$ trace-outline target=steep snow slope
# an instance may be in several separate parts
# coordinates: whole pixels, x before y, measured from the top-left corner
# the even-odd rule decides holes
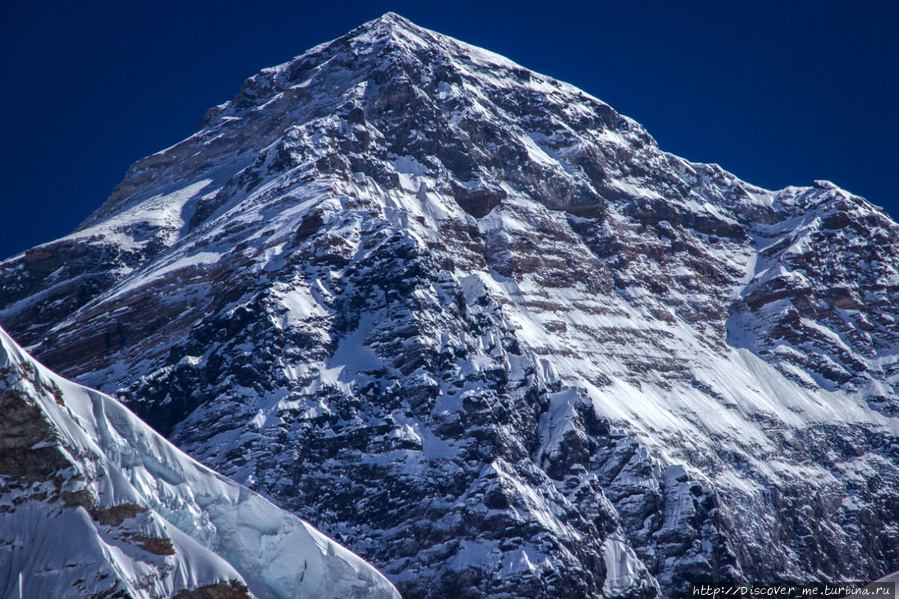
[[[258,495],[196,463],[159,436],[115,400],[57,376],[32,360],[0,329],[0,395],[3,416],[0,427],[0,596],[5,597],[195,597],[278,597],[399,597],[390,584],[368,564],[297,518],[277,508]]]
[[[575,88],[389,14],[248,80],[234,99],[211,110],[196,135],[134,165],[106,203],[74,234],[0,263],[0,318],[42,359],[80,381],[129,398],[131,407],[193,456],[310,519],[383,570],[410,597],[684,596],[689,579],[873,579],[899,568],[899,443],[896,420],[899,385],[899,227],[870,203],[824,182],[772,192],[749,185],[713,165],[694,164],[661,151],[642,127]]]

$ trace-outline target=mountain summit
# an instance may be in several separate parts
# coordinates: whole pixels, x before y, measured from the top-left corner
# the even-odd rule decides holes
[[[118,397],[190,455],[306,518],[379,567],[408,599],[471,597],[685,597],[690,580],[871,580],[899,569],[899,422],[899,227],[882,210],[826,181],[772,192],[743,182],[715,165],[692,163],[662,151],[642,127],[581,90],[389,14],[247,80],[232,100],[210,110],[194,136],[134,164],[108,200],[73,234],[0,263],[0,323],[51,368]]]

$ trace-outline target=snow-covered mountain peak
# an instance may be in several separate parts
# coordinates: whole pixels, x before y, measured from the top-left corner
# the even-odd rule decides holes
[[[683,596],[689,579],[869,578],[899,569],[892,546],[899,521],[892,507],[899,484],[895,418],[899,410],[899,243],[896,224],[860,198],[825,183],[770,191],[749,184],[714,164],[697,164],[661,151],[642,127],[586,93],[479,49],[387,16],[249,79],[233,99],[211,110],[197,134],[135,164],[104,206],[76,233],[0,264],[0,319],[42,359],[80,381],[120,395],[158,430],[200,459],[312,520],[381,567],[408,597],[497,596]]]
[[[372,143],[388,152],[382,158],[411,156],[430,173],[450,172],[459,188],[488,190],[490,196],[500,192],[501,182],[492,175],[502,160],[490,144],[498,144],[503,153],[531,155],[538,164],[558,172],[577,171],[578,155],[598,142],[608,147],[655,144],[642,128],[576,88],[520,67],[506,58],[413,25],[398,17],[387,15],[277,67],[264,70],[247,80],[234,99],[209,111],[200,130],[185,141],[135,164],[107,202],[80,227],[83,231],[135,206],[135,202],[146,202],[176,192],[174,170],[194,174],[193,184],[211,180],[209,192],[220,181],[252,167],[264,151],[267,166],[288,164],[296,153],[293,147],[337,134],[362,147]],[[572,191],[542,195],[555,204],[596,202],[596,193],[589,193],[589,179],[581,183],[583,199],[571,198]],[[560,119],[565,126],[556,135],[533,112]],[[344,142],[340,148],[321,148],[321,157],[329,164],[340,159],[328,157],[329,149],[346,157],[351,151]],[[166,166],[169,176],[157,180],[155,174],[160,166]],[[464,141],[445,135],[461,129]],[[526,173],[532,178],[541,178],[541,173]],[[192,229],[194,223],[180,230],[182,234]]]
[[[432,45],[448,38],[436,32],[421,28],[398,14],[392,12],[388,12],[380,17],[364,24],[344,36],[370,46],[386,41],[390,38],[410,43],[422,48]]]

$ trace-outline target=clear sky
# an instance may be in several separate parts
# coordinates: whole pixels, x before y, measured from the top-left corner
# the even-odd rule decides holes
[[[554,2],[466,1],[440,3],[400,1],[245,2],[193,0],[151,2],[0,0],[0,140],[0,259],[67,234],[103,202],[131,163],[193,134],[207,109],[232,98],[245,79],[266,66],[278,64],[391,10],[421,25],[498,52],[529,68],[574,84],[642,123],[664,149],[694,161],[715,162],[751,183],[774,189],[826,178],[899,216],[899,114],[899,1],[702,0]]]

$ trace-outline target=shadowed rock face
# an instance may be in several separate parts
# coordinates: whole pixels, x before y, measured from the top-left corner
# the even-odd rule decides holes
[[[689,580],[868,579],[899,569],[897,436],[898,227],[873,205],[827,183],[772,192],[749,185],[713,165],[694,164],[660,151],[643,128],[582,91],[389,15],[248,80],[233,100],[211,110],[196,135],[134,165],[106,203],[71,236],[0,264],[0,320],[52,367],[123,398],[148,422],[194,456],[298,512],[379,566],[407,597],[681,597]]]

